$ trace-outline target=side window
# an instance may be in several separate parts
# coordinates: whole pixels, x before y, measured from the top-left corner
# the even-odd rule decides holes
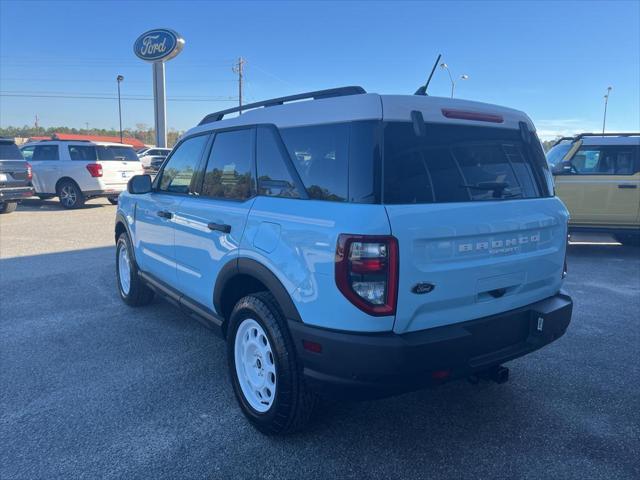
[[[613,171],[613,174],[618,175],[631,175],[638,171],[637,163],[638,153],[640,147],[636,146],[619,146],[617,147],[603,147],[602,152],[603,158]]]
[[[68,147],[70,158],[71,160],[86,161],[95,161],[97,158],[96,150],[95,146],[86,146],[70,145]]]
[[[41,145],[35,146],[33,155],[32,160],[37,161],[55,161],[59,160],[59,153],[57,145]]]
[[[281,135],[310,198],[319,200],[338,201],[347,201],[348,176],[349,123],[286,128],[281,129]]]
[[[209,138],[209,135],[200,135],[188,139],[184,141],[179,145],[163,168],[158,186],[158,191],[185,194],[193,193],[195,175],[202,155],[203,150]]]
[[[25,147],[21,149],[23,157],[28,161],[32,160],[34,152],[34,146],[28,146],[30,147]]]
[[[257,160],[258,194],[260,195],[293,198],[300,198],[300,194],[296,188],[293,178],[287,167],[286,150],[283,151],[276,133],[272,128],[262,127],[258,127],[257,132]]]
[[[250,198],[254,189],[252,172],[253,168],[253,151],[254,129],[233,130],[216,134],[206,168],[201,195],[214,198],[240,200]]]

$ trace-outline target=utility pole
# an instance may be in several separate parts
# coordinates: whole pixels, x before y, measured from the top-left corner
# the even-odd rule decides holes
[[[243,88],[243,67],[246,62],[242,57],[239,57],[236,65],[232,69],[233,72],[238,74],[238,86],[239,108],[239,113],[241,116],[242,112]]]
[[[607,92],[604,96],[605,101],[604,110],[603,123],[602,132],[603,136],[605,132],[606,118],[608,101],[610,93],[612,89],[611,85],[607,88]]]
[[[34,128],[35,126],[36,134],[40,133],[39,132],[39,118],[37,114],[35,116]]]
[[[85,122],[86,130],[85,128],[87,134],[89,131],[89,122]]]
[[[122,75],[118,75],[116,79],[117,80],[118,102],[119,123],[120,143],[123,143],[122,119],[121,110],[121,98],[120,85],[124,78]]]

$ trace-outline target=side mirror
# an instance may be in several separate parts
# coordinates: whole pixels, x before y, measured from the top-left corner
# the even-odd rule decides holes
[[[553,173],[557,175],[561,175],[572,174],[574,170],[573,171],[574,167],[570,161],[564,161],[559,163],[558,163],[553,170]]]
[[[133,194],[144,194],[148,193],[152,191],[152,181],[150,175],[145,174],[143,175],[137,175],[132,177],[129,181],[127,185],[127,189],[128,193]]]

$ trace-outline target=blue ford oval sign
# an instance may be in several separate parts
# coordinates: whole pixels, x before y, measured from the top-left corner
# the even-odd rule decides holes
[[[140,58],[146,61],[153,62],[163,62],[171,59],[178,55],[184,46],[185,40],[176,32],[169,29],[155,29],[146,32],[139,36],[134,45],[134,53]]]

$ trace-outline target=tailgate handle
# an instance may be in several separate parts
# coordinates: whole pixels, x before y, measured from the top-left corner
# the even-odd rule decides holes
[[[637,188],[637,185],[633,184],[620,184],[619,183],[618,188],[623,189],[633,189]]]
[[[231,230],[231,225],[225,224],[220,224],[212,222],[207,225],[210,230],[214,231],[218,231],[229,234]]]
[[[505,295],[507,288],[500,288],[492,290],[486,292],[490,295],[495,298],[499,298]]]

